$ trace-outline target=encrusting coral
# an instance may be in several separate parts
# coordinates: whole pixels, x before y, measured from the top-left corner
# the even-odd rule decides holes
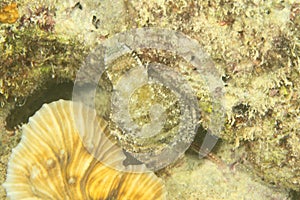
[[[123,166],[123,161],[126,157],[121,148],[113,144],[104,134],[108,131],[107,124],[104,120],[97,117],[95,112],[81,104],[68,101],[61,100],[53,103],[46,104],[30,119],[28,124],[23,126],[23,132],[22,139],[18,146],[13,150],[8,166],[7,178],[4,186],[10,199],[72,199],[165,199],[164,186],[162,181],[151,172],[142,172],[141,170],[145,169],[144,165]]]

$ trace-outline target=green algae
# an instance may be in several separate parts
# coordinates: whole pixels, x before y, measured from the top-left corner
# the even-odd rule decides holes
[[[1,77],[1,103],[8,100],[8,99],[23,98],[29,95],[43,83],[47,80],[57,78],[61,80],[67,79],[71,80],[74,79],[76,72],[80,65],[85,54],[85,50],[80,42],[72,41],[64,41],[52,34],[43,31],[35,27],[27,27],[24,29],[19,30],[8,27],[5,30],[5,38],[2,43],[2,52],[0,55]]]

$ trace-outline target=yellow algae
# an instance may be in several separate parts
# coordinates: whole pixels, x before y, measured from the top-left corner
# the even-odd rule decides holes
[[[3,23],[7,23],[11,24],[16,22],[19,17],[19,13],[17,8],[17,4],[16,3],[12,3],[8,5],[7,5],[1,9],[0,10],[0,22]]]

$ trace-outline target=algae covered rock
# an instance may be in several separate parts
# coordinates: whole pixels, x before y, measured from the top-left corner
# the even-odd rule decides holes
[[[300,146],[300,137],[299,133],[300,121],[299,115],[300,69],[300,34],[299,30],[300,20],[300,5],[295,0],[271,2],[263,2],[255,0],[234,2],[225,0],[201,1],[178,0],[152,1],[116,1],[113,7],[109,1],[90,1],[82,2],[70,1],[62,3],[50,0],[32,3],[26,7],[28,0],[19,1],[20,18],[15,24],[0,24],[0,102],[2,107],[12,102],[19,106],[34,91],[39,89],[41,84],[50,79],[60,82],[69,81],[74,81],[76,73],[89,51],[98,44],[120,32],[134,28],[149,27],[163,28],[181,32],[197,41],[209,55],[218,70],[226,91],[224,98],[225,105],[224,129],[220,136],[224,142],[233,144],[236,148],[246,146],[246,158],[265,181],[288,189],[300,190]],[[190,66],[180,56],[167,52],[139,49],[135,55],[144,63],[154,61],[177,68],[181,66]],[[212,100],[203,80],[196,81],[189,73],[182,71],[197,90],[197,98],[201,114],[201,125],[205,128],[210,119],[209,115],[212,111]],[[117,73],[109,71],[112,80],[119,77]],[[118,62],[123,62],[122,58],[114,62],[122,67]],[[142,123],[148,123],[147,119],[142,119]],[[137,94],[135,98],[144,97]],[[136,110],[133,106],[132,114]],[[130,60],[134,57],[126,57]]]

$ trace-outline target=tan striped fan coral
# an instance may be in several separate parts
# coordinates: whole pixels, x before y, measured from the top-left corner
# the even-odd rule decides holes
[[[96,117],[96,113],[78,103],[61,100],[50,104],[45,104],[34,116],[29,119],[29,123],[23,126],[23,133],[21,141],[18,146],[14,149],[8,164],[8,170],[6,182],[4,184],[9,198],[18,200],[23,199],[59,200],[63,199],[67,200],[106,199],[129,200],[137,200],[165,199],[164,187],[162,181],[151,172],[137,173],[129,172],[129,169],[135,169],[140,167],[130,166],[124,167],[122,162],[126,157],[120,148],[112,143],[103,133],[109,131],[105,121]]]

